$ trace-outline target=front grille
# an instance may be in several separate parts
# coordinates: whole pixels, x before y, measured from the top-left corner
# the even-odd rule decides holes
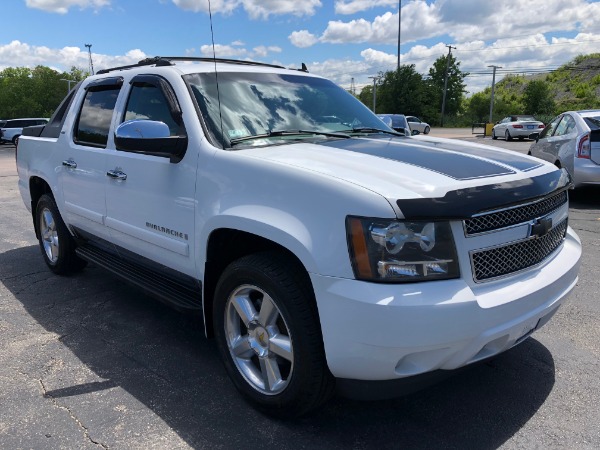
[[[465,220],[464,225],[466,236],[470,235],[495,230],[517,224],[527,222],[546,215],[555,210],[567,202],[567,191],[562,192],[535,202],[500,211],[484,214]]]
[[[541,263],[546,258],[561,245],[566,235],[567,225],[567,219],[565,219],[551,230],[544,236],[537,238],[530,238],[526,240],[486,250],[482,250],[471,253],[471,261],[473,269],[475,281],[481,281],[499,277],[513,273]]]

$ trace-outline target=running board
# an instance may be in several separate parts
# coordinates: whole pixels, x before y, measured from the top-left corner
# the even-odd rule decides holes
[[[145,291],[149,294],[179,310],[188,311],[202,311],[202,297],[200,285],[194,288],[161,273],[126,260],[91,245],[84,245],[76,248],[76,253],[80,258],[93,263],[113,273]]]

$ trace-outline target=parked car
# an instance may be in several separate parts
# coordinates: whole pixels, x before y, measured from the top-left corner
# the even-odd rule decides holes
[[[402,114],[379,114],[378,117],[388,126],[394,130],[398,132],[408,135],[414,134],[413,133],[411,128],[408,122],[406,117]],[[418,134],[418,130],[415,134]]]
[[[561,114],[552,120],[541,133],[535,133],[530,136],[537,141],[531,146],[528,154],[545,160],[567,170],[573,179],[575,187],[587,184],[600,184],[600,110],[587,110],[585,111],[569,111]]]
[[[529,135],[544,128],[544,123],[536,119],[530,115],[512,115],[504,118],[495,125],[492,130],[492,139],[496,139],[503,136],[506,141],[510,141],[514,138],[518,138],[522,140],[529,137]]]
[[[20,119],[7,120],[0,128],[0,142],[5,143],[11,143],[16,145],[20,136],[21,136],[23,128],[30,126],[44,125],[48,123],[48,118],[22,118]]]
[[[406,119],[410,126],[411,130],[416,130],[420,132],[420,133],[427,134],[430,132],[430,126],[429,124],[414,116],[406,116]]]

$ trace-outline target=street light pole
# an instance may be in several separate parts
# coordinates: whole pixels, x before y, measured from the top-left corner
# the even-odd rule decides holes
[[[77,81],[76,80],[66,79],[61,79],[59,80],[68,82],[68,88],[67,95],[71,90],[71,83],[77,83]]]
[[[368,77],[368,78],[373,79],[373,113],[376,114],[376,84],[380,77],[376,76]]]
[[[401,35],[401,0],[399,0],[398,5],[398,32],[397,53],[397,70],[399,69],[400,65]]]
[[[495,86],[495,82],[496,70],[503,67],[494,65],[491,65],[487,66],[493,68],[493,77],[491,91],[490,107],[489,118],[489,123],[492,123],[493,119],[493,110],[494,100]]]
[[[448,52],[446,68],[444,80],[444,85],[442,105],[441,114],[441,127],[443,127],[444,123],[444,118],[446,99],[447,90],[448,76],[451,53],[451,50],[457,48],[450,45],[447,45],[449,52]]]
[[[85,44],[85,48],[86,46],[88,49],[89,58],[91,71],[91,75],[94,75],[94,70],[92,58],[91,49],[92,44]]]

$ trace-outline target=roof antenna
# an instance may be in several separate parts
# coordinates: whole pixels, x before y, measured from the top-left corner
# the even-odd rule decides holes
[[[213,58],[215,70],[215,76],[217,92],[217,97],[219,108],[219,113],[221,133],[221,144],[223,150],[225,148],[224,141],[223,123],[221,111],[220,93],[219,86],[218,77],[216,56],[214,39],[213,24],[212,17],[211,4],[210,0],[208,0],[209,12],[210,24],[212,44],[213,54]]]

